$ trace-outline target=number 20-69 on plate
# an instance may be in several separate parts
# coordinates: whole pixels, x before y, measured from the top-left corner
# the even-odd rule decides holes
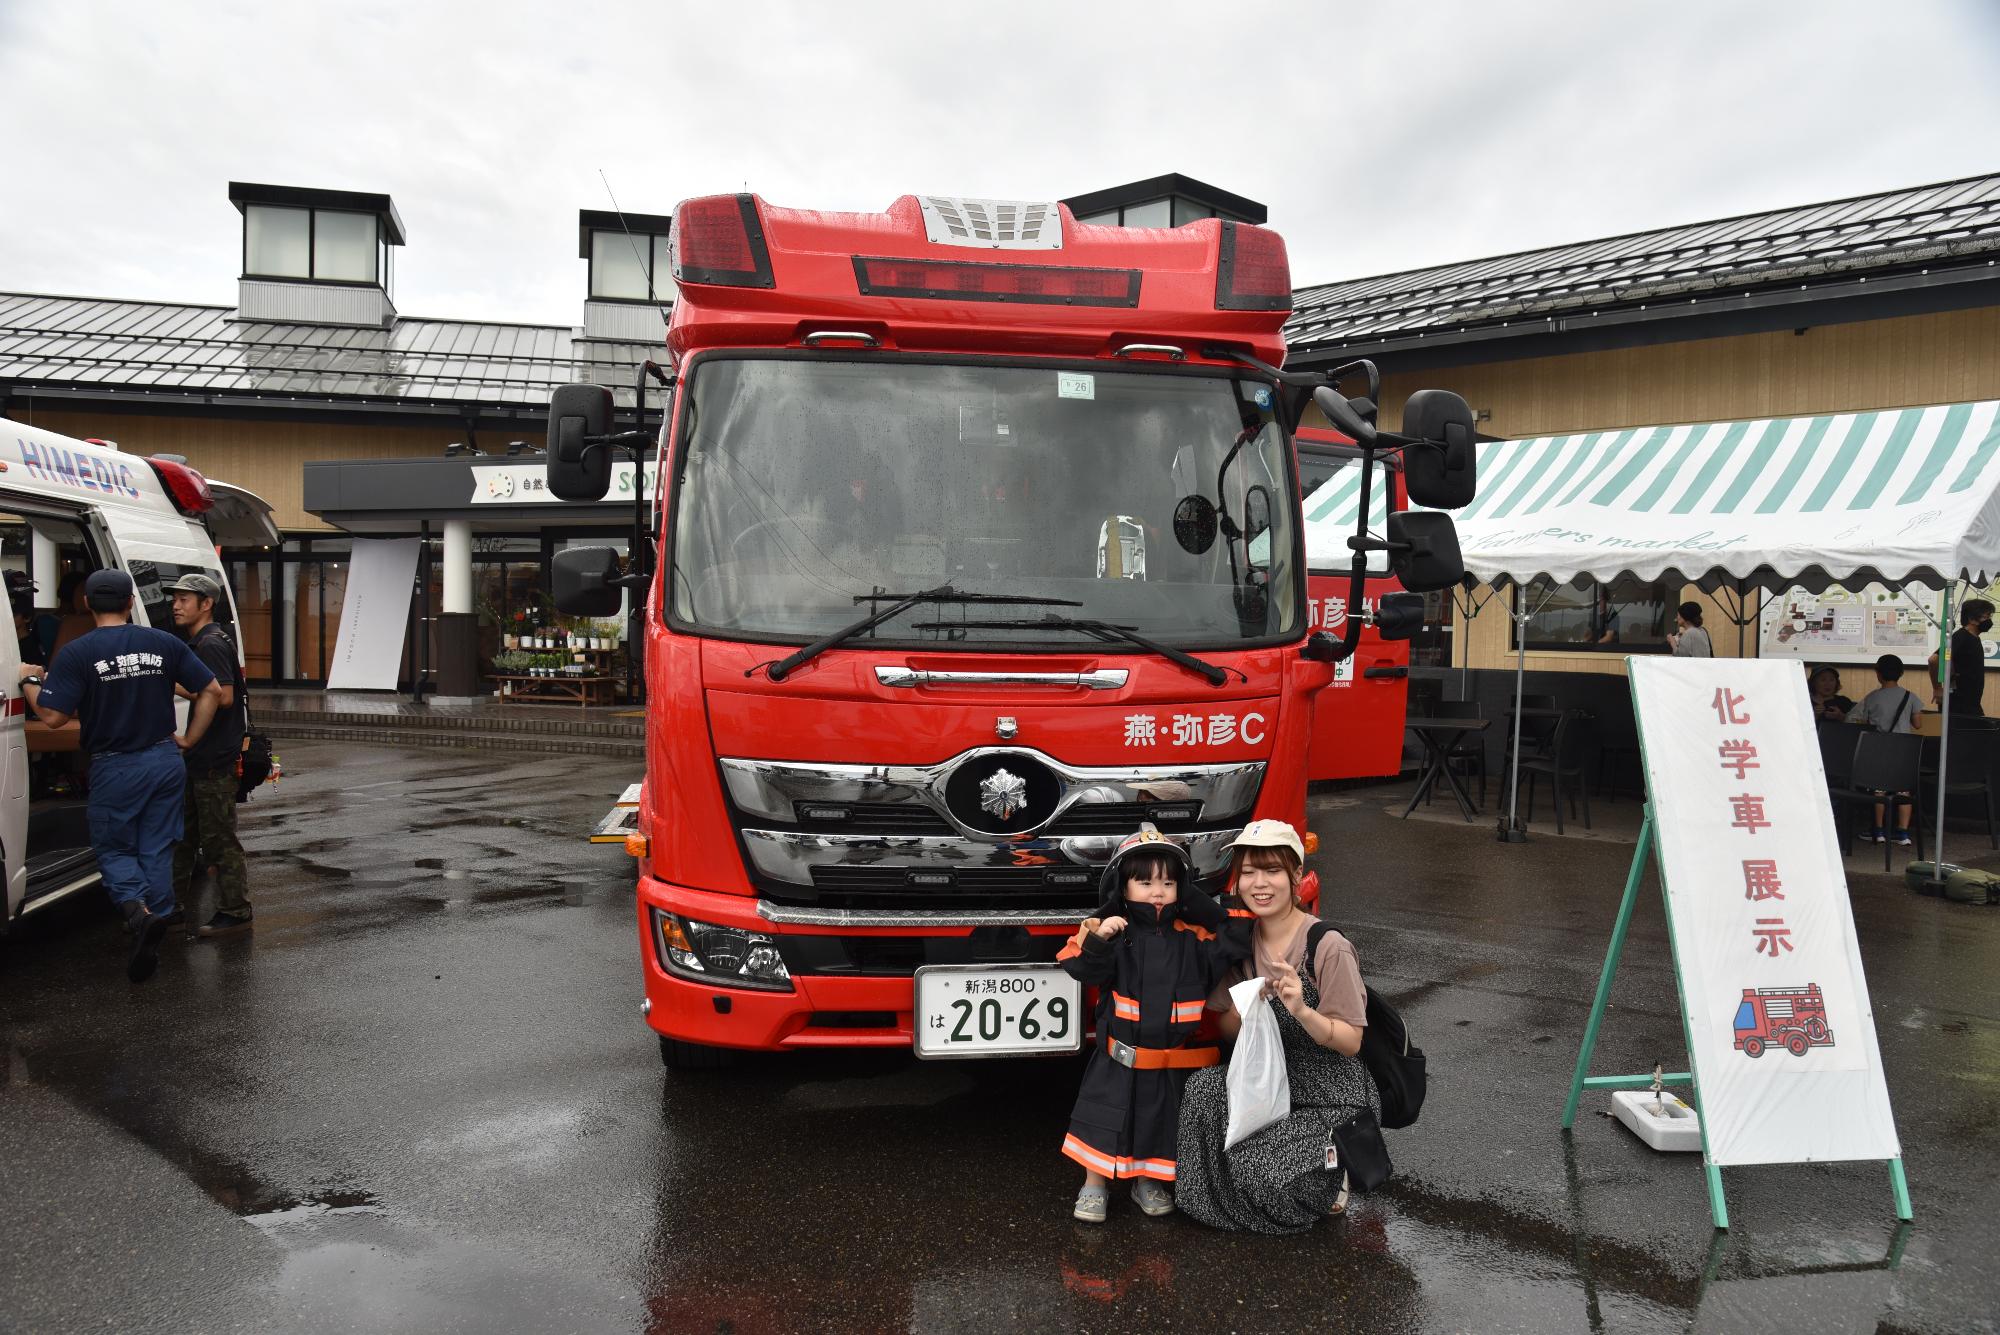
[[[946,965],[921,967],[914,975],[913,1030],[916,1056],[937,1059],[1035,1055],[1079,1050],[1084,1020],[1079,983],[1054,965]]]

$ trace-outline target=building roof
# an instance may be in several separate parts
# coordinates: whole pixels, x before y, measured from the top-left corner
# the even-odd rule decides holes
[[[1268,210],[1263,204],[1179,173],[1169,174],[1064,198],[1061,202],[1079,217],[1168,197],[1181,197],[1241,219],[1260,224],[1266,221]]]
[[[1707,299],[1835,285],[1890,274],[1930,277],[1936,271],[1987,267],[2000,252],[2000,173],[1300,289],[1285,333],[1294,353],[1417,346],[1524,326],[1520,332],[1553,332],[1562,317],[1703,303]]]
[[[103,397],[239,401],[297,400],[362,409],[477,411],[544,409],[554,388],[577,380],[613,386],[627,406],[640,362],[664,354],[664,344],[585,339],[574,328],[401,317],[386,329],[237,320],[231,307],[0,293],[0,392],[36,392]]]

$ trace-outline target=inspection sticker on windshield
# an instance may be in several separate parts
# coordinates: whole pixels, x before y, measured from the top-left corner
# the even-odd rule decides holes
[[[1094,400],[1094,375],[1086,373],[1058,372],[1058,398]]]

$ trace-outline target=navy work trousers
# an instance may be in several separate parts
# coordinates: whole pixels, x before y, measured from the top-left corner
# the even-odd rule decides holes
[[[140,752],[95,755],[91,760],[88,820],[91,838],[107,892],[117,905],[139,900],[149,913],[165,915],[173,911],[173,863],[175,847],[182,836],[185,766],[179,747],[170,738]]]

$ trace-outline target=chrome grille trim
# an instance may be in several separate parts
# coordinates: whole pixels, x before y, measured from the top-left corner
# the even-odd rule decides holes
[[[1088,913],[1056,910],[1019,910],[947,911],[894,909],[868,910],[793,907],[760,900],[756,910],[762,919],[777,924],[826,928],[909,927],[935,928],[997,926],[1076,926]]]
[[[952,836],[843,835],[824,833],[748,829],[741,831],[754,874],[790,884],[812,886],[812,867],[857,866],[918,870],[982,867],[1011,869],[1027,866],[1091,869],[1105,865],[1124,835],[1082,835],[1048,839],[1016,839],[1004,842],[974,841]],[[1173,835],[1188,851],[1197,876],[1206,879],[1221,875],[1229,862],[1228,846],[1241,832],[1241,827]]]
[[[1166,805],[1199,800],[1203,823],[1224,822],[1248,815],[1258,795],[1267,765],[1264,761],[1174,766],[1077,767],[1065,764],[1029,746],[977,747],[931,766],[849,765],[727,758],[719,762],[730,799],[747,823],[759,818],[780,824],[794,824],[796,802],[860,803],[922,807],[942,817],[964,837],[988,846],[1011,846],[1045,828],[1080,803],[1148,803]],[[955,768],[977,757],[1025,754],[1050,770],[1062,791],[1047,820],[1032,829],[1008,836],[970,830],[950,813],[944,789]]]

